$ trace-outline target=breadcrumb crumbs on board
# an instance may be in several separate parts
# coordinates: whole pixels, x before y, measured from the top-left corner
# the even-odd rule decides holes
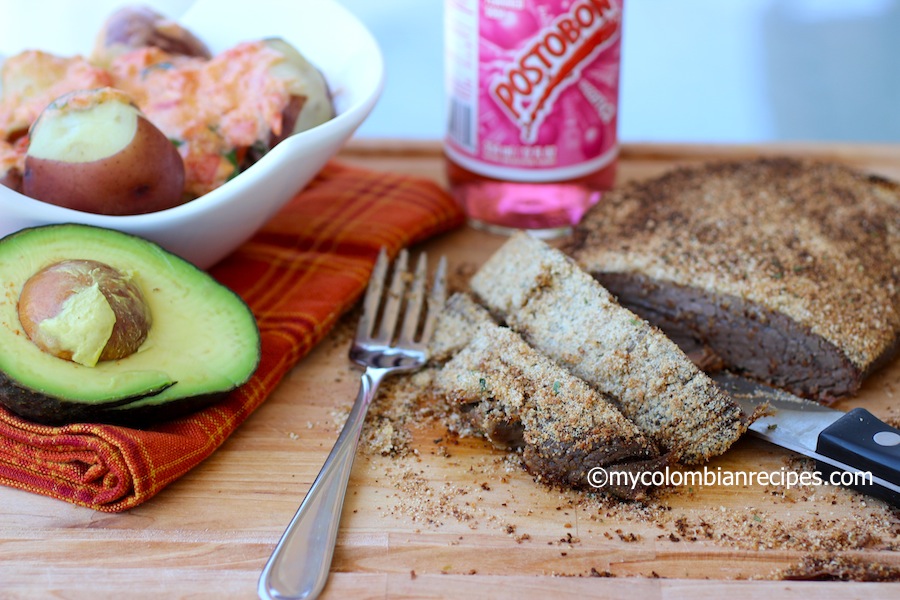
[[[790,489],[775,486],[745,491],[747,506],[718,507],[716,489],[660,489],[641,502],[622,502],[601,494],[553,488],[534,480],[524,469],[521,453],[497,451],[459,418],[459,413],[432,394],[433,368],[427,368],[412,375],[386,379],[366,419],[358,461],[389,489],[385,497],[379,496],[377,511],[381,518],[412,523],[416,531],[443,532],[447,531],[500,532],[515,548],[547,546],[567,553],[559,560],[573,560],[580,549],[603,548],[602,554],[616,556],[616,547],[661,549],[666,545],[696,544],[700,553],[710,546],[725,548],[728,553],[774,552],[770,570],[758,564],[728,571],[726,578],[775,580],[812,578],[863,581],[899,581],[900,511],[848,490],[827,486]],[[578,577],[682,576],[667,572],[659,562],[647,572],[605,561],[549,574]],[[346,352],[359,315],[357,311],[342,319],[335,333],[327,339],[341,352]],[[559,524],[556,535],[547,535],[548,502],[569,519],[571,531]],[[784,468],[798,473],[814,466],[807,458],[784,458]],[[473,268],[456,280],[467,280]],[[334,413],[336,431],[341,421]]]
[[[498,451],[462,423],[453,408],[440,402],[430,389],[436,370],[427,368],[415,374],[387,379],[373,404],[363,432],[360,456],[390,491],[377,507],[380,517],[408,522],[425,531],[497,531],[516,545],[547,543],[568,553],[560,559],[574,557],[566,548],[584,548],[585,542],[637,546],[645,544],[693,544],[723,547],[738,553],[774,552],[779,566],[768,571],[752,566],[728,576],[735,579],[795,579],[810,578],[864,581],[900,581],[900,561],[893,558],[900,549],[900,511],[852,491],[828,486],[791,488],[772,486],[747,490],[747,506],[711,506],[709,498],[717,497],[710,489],[658,489],[642,502],[623,502],[602,494],[549,487],[535,479],[524,470],[521,453]],[[559,536],[548,538],[535,523],[543,516],[535,497],[546,506],[546,497],[557,498],[556,508],[577,518],[559,522]],[[551,573],[560,576],[634,576],[634,571],[619,571],[615,565],[598,564],[581,570]],[[784,458],[783,468],[797,473],[814,468],[806,458]],[[672,576],[656,565],[655,576]],[[471,445],[484,444],[471,451]]]
[[[797,564],[778,572],[778,579],[805,581],[852,581],[881,582],[896,581],[900,580],[900,566],[874,563],[868,560],[855,557],[842,556],[830,554],[803,557]]]

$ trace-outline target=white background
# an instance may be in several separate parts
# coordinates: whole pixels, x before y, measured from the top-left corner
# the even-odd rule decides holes
[[[900,142],[900,0],[625,0],[619,134],[622,141],[705,142],[743,143],[782,141]],[[387,65],[387,85],[381,101],[357,135],[369,137],[441,138],[443,131],[442,0],[338,0],[368,25],[382,47]]]
[[[773,141],[835,141],[900,143],[900,0],[625,0],[619,136],[624,141],[751,143]],[[386,90],[372,115],[356,134],[360,137],[438,139],[443,136],[443,0],[338,0],[368,26],[381,45],[387,64]],[[17,29],[25,23],[32,27],[78,29],[72,18],[86,2],[103,14],[129,0],[46,0],[57,8],[38,15],[26,0],[0,0],[0,51],[10,28]],[[222,10],[238,19],[242,13],[253,10],[253,1],[219,0]],[[175,18],[192,0],[153,0]],[[317,18],[311,8],[308,18]]]

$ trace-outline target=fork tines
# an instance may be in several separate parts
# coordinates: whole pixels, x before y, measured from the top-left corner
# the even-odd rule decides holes
[[[426,345],[433,332],[436,318],[445,301],[446,291],[446,259],[442,256],[434,275],[434,282],[427,299],[427,310],[423,319],[422,315],[427,276],[427,257],[425,253],[419,254],[414,275],[408,272],[409,252],[405,249],[401,250],[391,269],[386,250],[382,247],[372,272],[364,301],[363,314],[358,324],[357,339],[367,338],[370,342],[389,346],[396,340],[400,346]],[[389,269],[392,270],[390,285],[386,294],[384,289]],[[401,309],[404,314],[403,322],[398,332],[397,324]]]

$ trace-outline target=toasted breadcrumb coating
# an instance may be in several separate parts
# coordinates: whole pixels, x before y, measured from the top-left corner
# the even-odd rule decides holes
[[[436,322],[435,329],[429,344],[429,357],[432,362],[438,364],[444,363],[468,344],[480,324],[494,322],[487,309],[478,304],[470,294],[462,292],[456,292],[448,298]]]
[[[514,236],[490,258],[471,280],[472,289],[491,311],[498,314],[532,346],[616,401],[623,413],[679,462],[693,465],[722,453],[735,442],[746,429],[748,419],[733,400],[693,364],[677,346],[660,331],[616,303],[611,294],[563,253],[532,237],[521,233]]]
[[[787,316],[840,349],[863,374],[887,352],[897,349],[900,333],[900,184],[834,163],[777,157],[746,161],[712,163],[674,170],[658,178],[634,182],[604,196],[603,202],[588,213],[576,232],[576,242],[568,252],[591,273],[638,273],[651,279],[691,287],[722,296],[732,296]]]
[[[478,326],[468,344],[443,367],[435,381],[436,390],[461,407],[468,420],[495,445],[503,449],[523,447],[523,460],[529,471],[548,483],[576,487],[589,487],[588,471],[596,466],[622,471],[658,468],[666,464],[653,443],[611,403],[595,390],[527,345],[520,337],[507,328],[491,323],[485,323]],[[611,486],[606,489],[617,496],[631,498],[642,496],[648,487],[639,484]]]

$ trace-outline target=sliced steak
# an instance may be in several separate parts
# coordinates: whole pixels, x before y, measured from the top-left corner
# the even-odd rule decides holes
[[[458,407],[465,421],[500,449],[521,449],[524,462],[529,472],[548,484],[580,488],[602,483],[601,489],[621,498],[641,498],[649,487],[647,481],[609,478],[604,481],[589,480],[590,469],[602,468],[609,472],[637,473],[662,469],[669,463],[669,457],[661,456],[655,445],[605,397],[532,348],[510,329],[491,323],[483,323],[477,327],[468,343],[445,364],[435,378],[435,390]]]
[[[610,193],[587,214],[564,250],[629,308],[667,332],[688,352],[699,345],[718,355],[723,365],[805,396],[827,401],[856,393],[866,376],[896,355],[900,338],[900,185],[837,164],[781,158],[767,158],[749,161],[712,163],[697,167],[676,169],[658,178],[630,183]]]
[[[534,348],[615,401],[620,410],[643,432],[678,461],[687,464],[701,463],[726,451],[745,431],[751,417],[743,414],[738,404],[691,362],[682,350],[656,328],[616,302],[609,292],[565,254],[528,235],[516,233],[483,265],[470,281],[472,290],[491,312],[501,317]]]

